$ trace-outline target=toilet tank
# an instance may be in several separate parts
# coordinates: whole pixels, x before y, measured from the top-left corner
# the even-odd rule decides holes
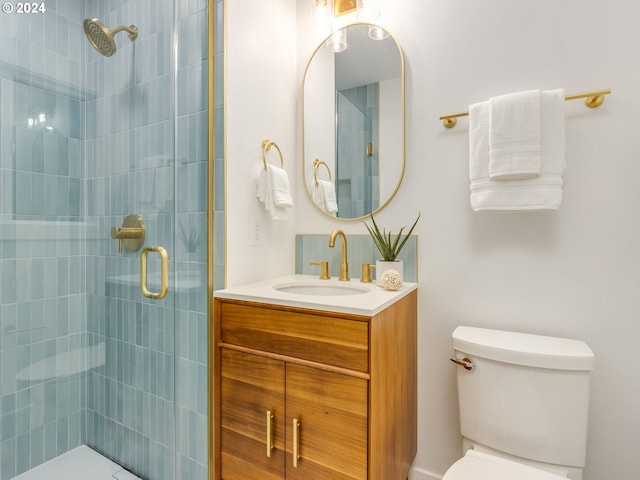
[[[580,468],[585,464],[587,433],[590,373],[594,366],[593,352],[583,341],[462,326],[454,331],[452,341],[456,359],[468,358],[475,365],[470,371],[459,365],[457,372],[461,434],[470,441],[495,450],[536,462]]]

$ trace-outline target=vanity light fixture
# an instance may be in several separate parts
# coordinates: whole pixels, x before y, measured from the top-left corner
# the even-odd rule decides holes
[[[358,20],[362,22],[368,22],[373,21],[380,17],[380,0],[314,0],[315,4],[315,17],[316,31],[321,35],[328,35],[335,30],[334,19],[343,15],[355,12]],[[347,47],[347,35],[346,30],[342,29],[336,31],[329,37],[325,43],[327,49],[332,52],[337,53],[344,51]],[[376,40],[383,40],[389,36],[385,30],[375,25],[370,25],[368,34],[371,39]]]
[[[325,42],[325,46],[330,52],[337,53],[344,51],[347,47],[347,35],[344,29],[335,31],[334,18],[338,16],[355,10],[356,4],[356,0],[314,0],[315,4],[315,18],[316,30],[320,36],[326,36],[334,32]]]
[[[347,30],[344,28],[335,32],[325,41],[325,45],[327,49],[331,52],[335,53],[339,53],[347,49]]]
[[[389,33],[381,27],[373,25],[369,25],[368,31],[368,35],[370,39],[377,40],[383,40],[389,37]]]
[[[331,19],[329,13],[329,9],[328,0],[315,0],[315,9],[314,13],[316,30],[320,36],[325,36],[331,34],[332,28]]]

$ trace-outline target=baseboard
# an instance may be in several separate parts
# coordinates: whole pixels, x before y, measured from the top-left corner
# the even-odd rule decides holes
[[[430,472],[416,468],[412,468],[409,473],[409,480],[442,480],[442,477],[434,474]]]

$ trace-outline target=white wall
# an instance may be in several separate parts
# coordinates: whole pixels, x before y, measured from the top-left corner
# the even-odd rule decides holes
[[[295,212],[300,204],[307,201],[303,186],[296,186],[299,157],[296,152],[295,123],[295,90],[297,83],[295,64],[295,0],[233,0],[225,2],[226,24],[225,80],[226,178],[227,223],[226,228],[226,255],[227,287],[289,273],[294,270]],[[282,151],[294,196],[294,209],[290,209],[287,221],[273,221],[255,197],[257,176],[263,165],[261,141],[264,137],[275,141]],[[253,245],[252,227],[254,218],[258,220],[261,230],[261,245]],[[270,163],[279,164],[278,153],[273,147],[266,156]]]
[[[419,209],[419,321],[419,449],[412,478],[438,478],[460,454],[454,369],[449,360],[451,331],[460,323],[584,339],[596,353],[597,368],[593,375],[586,480],[636,479],[640,470],[640,376],[635,368],[640,330],[640,57],[640,3],[633,0],[541,0],[532,3],[509,0],[382,0],[386,9],[380,23],[398,37],[407,61],[407,171],[398,195],[379,216],[380,222],[392,228],[410,224]],[[469,104],[495,95],[533,88],[565,88],[568,93],[610,87],[612,91],[601,108],[590,111],[579,100],[567,103],[567,163],[563,205],[557,213],[503,214],[493,213],[473,214],[469,206],[466,118],[453,131],[443,128],[437,116],[465,110]],[[362,224],[332,221],[302,200],[296,211],[296,232],[329,234],[337,226],[351,233],[366,233]],[[311,0],[298,0],[298,78],[314,45],[309,12]],[[296,122],[296,138],[300,149],[300,121]]]
[[[382,0],[386,9],[380,23],[395,35],[404,49],[407,72],[407,168],[403,184],[394,200],[378,217],[382,224],[395,229],[412,221],[420,210],[419,236],[419,448],[411,478],[439,478],[460,454],[454,367],[449,363],[451,332],[459,323],[578,338],[586,341],[596,353],[597,366],[593,376],[586,480],[635,480],[640,470],[640,375],[636,370],[640,322],[640,109],[640,3],[633,0],[541,0],[532,3],[509,0]],[[308,57],[316,46],[309,0],[227,0],[227,259],[229,285],[293,271],[293,233],[329,233],[338,226],[348,233],[366,233],[361,223],[332,220],[314,208],[305,195],[299,159],[301,155],[301,81]],[[436,117],[466,109],[469,104],[495,95],[533,88],[560,88],[573,92],[602,88],[613,88],[602,107],[590,111],[579,100],[567,103],[567,162],[563,205],[557,213],[503,214],[493,213],[473,214],[469,206],[466,118],[453,130],[444,129]],[[269,135],[282,147],[296,192],[294,219],[274,228],[257,207],[249,175],[261,162],[260,139]],[[247,217],[258,214],[266,222],[264,246],[249,247]]]

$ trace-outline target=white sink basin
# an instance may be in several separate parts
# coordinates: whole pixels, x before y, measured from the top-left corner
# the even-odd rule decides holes
[[[272,287],[279,292],[303,295],[330,296],[337,296],[358,295],[367,293],[370,291],[368,288],[360,286],[348,284],[325,284],[313,282],[294,282],[290,283],[287,283],[275,285]]]

